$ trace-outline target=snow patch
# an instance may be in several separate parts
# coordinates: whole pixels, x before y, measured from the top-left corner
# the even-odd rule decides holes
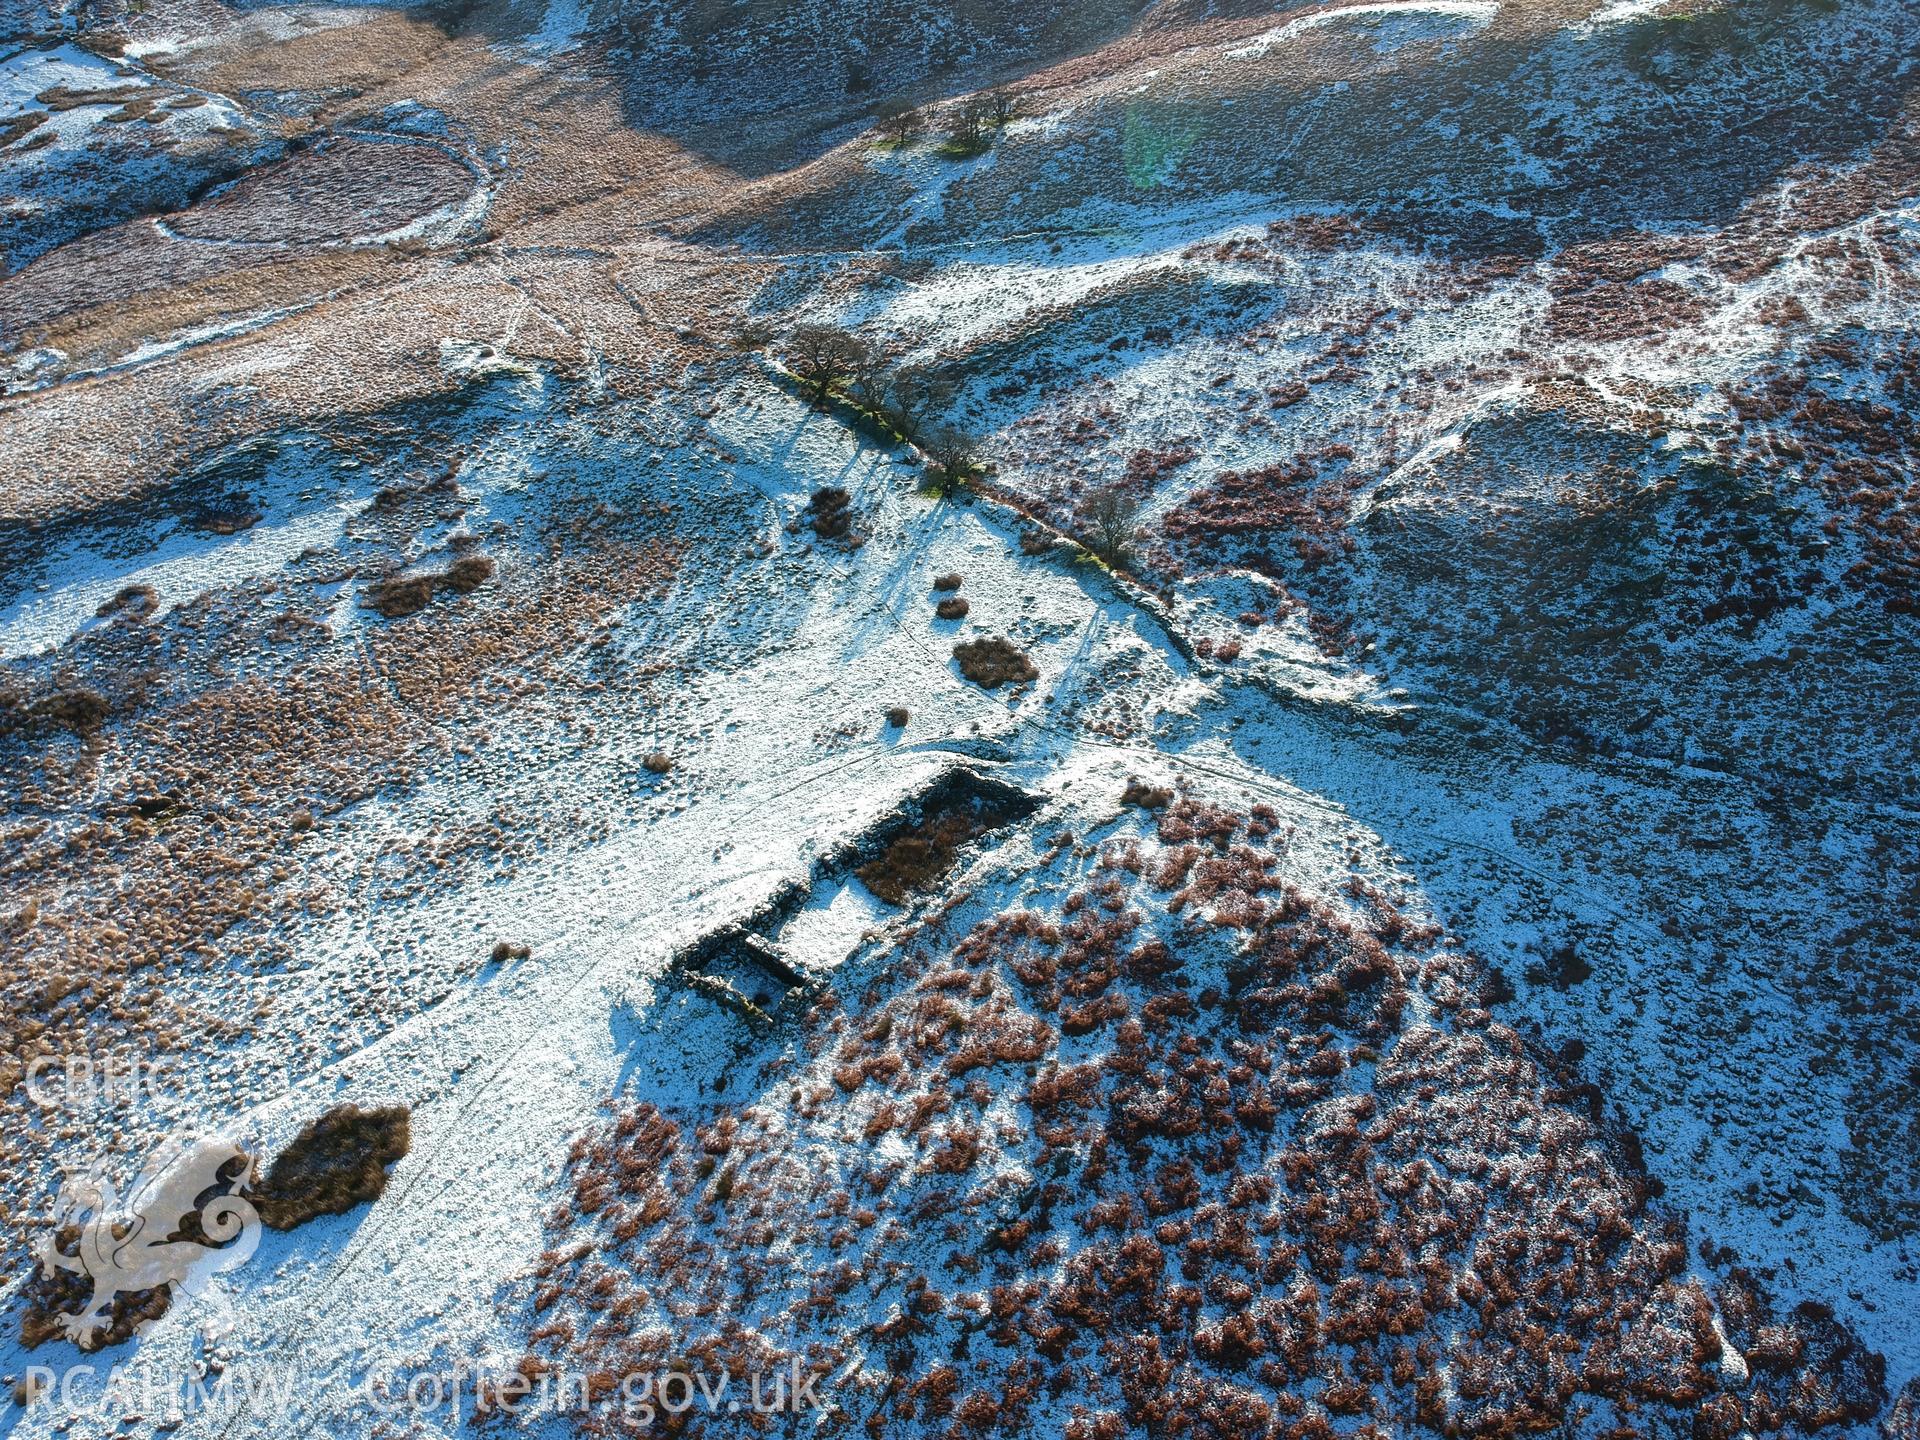
[[[1498,10],[1497,0],[1412,0],[1408,3],[1369,3],[1353,5],[1301,17],[1269,30],[1250,43],[1227,52],[1230,59],[1259,59],[1280,45],[1303,34],[1343,20],[1380,21],[1427,20],[1441,22],[1417,26],[1398,25],[1379,36],[1375,49],[1384,52],[1424,40],[1442,39],[1474,32],[1492,21]]]

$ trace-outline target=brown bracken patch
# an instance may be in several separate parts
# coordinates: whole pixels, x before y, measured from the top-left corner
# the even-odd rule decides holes
[[[100,692],[86,687],[59,687],[44,695],[34,696],[0,687],[0,734],[9,729],[28,731],[62,729],[84,736],[96,732],[110,715],[111,705]]]
[[[424,610],[432,601],[434,594],[432,578],[425,576],[391,578],[370,584],[363,593],[362,604],[388,618],[401,618]]]
[[[37,1269],[24,1287],[28,1305],[21,1318],[21,1345],[29,1351],[48,1341],[65,1338],[64,1320],[85,1310],[90,1300],[93,1285],[87,1277],[67,1270],[56,1270],[49,1276],[44,1269]],[[165,1284],[148,1289],[118,1293],[109,1304],[104,1327],[75,1342],[86,1353],[125,1343],[148,1324],[164,1316],[171,1305],[171,1288]],[[61,1244],[66,1253],[76,1253],[72,1236]]]
[[[841,487],[827,487],[813,493],[809,507],[811,513],[809,522],[816,535],[823,540],[847,538],[851,530],[850,493]]]
[[[1031,682],[1039,674],[1028,656],[1002,637],[984,637],[975,641],[956,643],[953,653],[964,677],[990,691],[1005,684]]]
[[[343,1213],[383,1195],[387,1181],[386,1168],[405,1156],[410,1146],[410,1111],[403,1105],[365,1109],[347,1102],[331,1109],[307,1125],[274,1162],[252,1199],[264,1223],[275,1230],[288,1230],[316,1217]]]
[[[892,841],[880,857],[859,868],[855,873],[877,896],[891,904],[904,905],[914,893],[927,890],[954,866],[958,849],[983,829],[977,817],[962,809],[937,813]]]
[[[1019,883],[1026,907],[986,917],[952,944],[900,954],[860,989],[816,1008],[803,1056],[783,1055],[745,1104],[624,1102],[574,1144],[571,1194],[549,1219],[553,1243],[536,1268],[531,1364],[618,1375],[669,1363],[832,1374],[838,1434],[1060,1434],[1072,1440],[1302,1440],[1420,1434],[1490,1440],[1577,1429],[1599,1406],[1634,1419],[1611,1437],[1804,1435],[1869,1420],[1887,1405],[1883,1364],[1818,1305],[1777,1313],[1756,1280],[1712,1254],[1692,1264],[1684,1219],[1658,1208],[1630,1140],[1565,1103],[1572,1078],[1484,1008],[1485,973],[1356,875],[1339,901],[1301,891],[1283,876],[1288,832],[1269,806],[1234,812],[1181,795],[1158,816],[1154,835],[1109,843],[1085,872]],[[1753,1382],[1730,1395],[1714,1372],[1725,1336],[1747,1356]],[[596,1397],[578,1433],[620,1434],[612,1393]],[[746,1417],[712,1416],[702,1435],[759,1434]],[[713,1176],[731,1176],[722,1209]]]
[[[461,593],[469,593],[491,579],[496,569],[496,562],[492,557],[482,554],[469,554],[458,558],[445,572],[444,583],[447,587]]]
[[[377,611],[387,618],[400,618],[423,611],[441,590],[470,594],[492,578],[497,568],[496,560],[484,554],[462,555],[442,573],[387,578],[370,584],[363,593],[362,605]]]
[[[1135,777],[1129,777],[1122,799],[1122,804],[1149,810],[1163,809],[1171,803],[1175,794],[1169,787],[1151,786]]]

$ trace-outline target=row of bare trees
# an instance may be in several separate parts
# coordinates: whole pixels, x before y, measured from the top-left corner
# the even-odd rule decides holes
[[[954,388],[950,381],[923,366],[899,365],[888,348],[837,325],[809,324],[796,327],[785,346],[786,363],[820,405],[836,394],[908,443],[919,447],[933,468],[942,493],[950,493],[979,469],[978,444],[961,430],[934,423],[953,400]]]
[[[945,138],[943,149],[959,157],[980,153],[991,142],[991,131],[1009,123],[1016,113],[1016,101],[1011,91],[1001,87],[966,97],[944,108],[922,107],[897,100],[886,103],[876,114],[881,135],[894,144],[907,144],[938,126],[944,126]]]
[[[941,495],[952,495],[981,469],[977,443],[963,431],[934,422],[953,400],[953,384],[922,366],[900,366],[886,347],[837,325],[811,324],[796,327],[785,346],[786,363],[819,405],[836,395],[922,451]],[[1119,484],[1095,491],[1078,506],[1077,527],[1084,546],[1112,566],[1127,568],[1134,564],[1139,505]]]

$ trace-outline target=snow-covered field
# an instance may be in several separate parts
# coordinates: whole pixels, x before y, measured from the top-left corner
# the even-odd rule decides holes
[[[1773,7],[1730,40],[1643,4],[1548,13],[1470,0],[1196,19],[1164,6],[1103,49],[995,18],[933,26],[1062,62],[1020,81],[956,42],[930,73],[1015,81],[1018,114],[972,159],[860,135],[837,92],[816,102],[825,153],[777,166],[695,103],[726,45],[846,47],[755,12],[729,40],[674,9],[547,4],[456,36],[396,10],[132,15],[119,53],[24,42],[0,61],[0,122],[47,107],[0,150],[0,313],[39,317],[0,339],[0,435],[29,450],[0,529],[0,953],[6,956],[6,1319],[0,1374],[24,1382],[0,1435],[644,1434],[606,1409],[475,1418],[472,1378],[774,1357],[825,1377],[841,1409],[808,1433],[1287,1434],[1839,1435],[1911,1440],[1920,1351],[1912,693],[1915,421],[1920,172],[1911,125],[1886,117],[1888,6]],[[46,1296],[30,1250],[69,1171],[128,1181],[167,1133],[219,1133],[266,1162],[340,1103],[407,1106],[412,1140],[375,1200],[259,1239],[253,1255],[99,1353],[27,1338]],[[1650,121],[1626,107],[1702,44],[1726,62],[1671,109],[1766,92],[1795,55],[1867,120],[1843,154],[1807,148],[1723,215],[1577,216],[1581,144]],[[1623,106],[1519,133],[1486,172],[1416,183],[1452,239],[1291,188],[1320,116],[1388,77],[1472,149],[1476,66],[1531,78],[1536,119],[1617,74]],[[943,499],[919,450],[801,394],[794,330],[843,324],[927,375],[988,468]],[[28,1066],[131,1049],[152,1056],[160,1093],[100,1114],[40,1103]],[[41,503],[64,415],[138,424],[138,462]],[[76,233],[133,235],[156,278],[78,307],[58,248]],[[1022,799],[891,899],[879,865],[911,866],[957,785]],[[1134,546],[1121,574],[1074,545],[1103,493],[1126,496]],[[1033,674],[989,690],[963,674],[957,644],[1007,639]],[[138,1393],[134,1373],[266,1392],[212,1407]],[[690,89],[636,96],[618,81],[680,55]],[[57,91],[153,90],[157,128],[113,95],[62,108]],[[1345,166],[1367,143],[1350,125],[1319,142]],[[1308,119],[1263,150],[1254,113]],[[464,1401],[396,1388],[461,1373]]]

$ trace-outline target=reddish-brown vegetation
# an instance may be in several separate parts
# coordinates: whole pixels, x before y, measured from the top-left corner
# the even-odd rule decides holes
[[[1167,516],[1163,528],[1169,540],[1205,555],[1216,556],[1236,551],[1266,574],[1284,573],[1268,548],[1274,540],[1286,543],[1296,564],[1310,570],[1351,554],[1355,544],[1346,527],[1352,495],[1360,480],[1345,463],[1353,458],[1350,448],[1337,446],[1287,464],[1249,472],[1224,471],[1211,486],[1195,494]]]
[[[851,497],[848,491],[839,487],[826,487],[814,492],[808,506],[809,524],[819,538],[826,540],[843,540],[849,538],[852,526]]]
[[[1029,657],[1002,637],[983,637],[973,641],[956,644],[953,653],[963,675],[969,680],[990,691],[1004,685],[1031,682],[1037,678],[1038,672]]]
[[[308,1124],[272,1164],[252,1198],[262,1220],[268,1227],[285,1231],[320,1216],[345,1213],[359,1205],[377,1200],[385,1191],[388,1167],[403,1159],[410,1146],[410,1113],[406,1106],[363,1108],[350,1103],[335,1106]]]
[[[21,1317],[21,1346],[30,1351],[49,1341],[65,1338],[64,1320],[84,1312],[91,1298],[93,1286],[88,1276],[59,1268],[50,1275],[37,1268],[22,1289],[27,1302]],[[126,1343],[146,1325],[164,1316],[171,1306],[172,1290],[165,1284],[153,1288],[117,1293],[106,1307],[104,1326],[75,1343],[85,1353]],[[77,1236],[69,1235],[60,1244],[67,1255],[76,1254]]]
[[[892,840],[881,855],[856,870],[860,879],[876,894],[893,905],[905,904],[912,895],[928,888],[954,866],[958,849],[983,830],[982,822],[968,809],[941,810]]]
[[[1273,811],[1232,812],[1180,795],[1159,814],[1154,842],[1114,841],[1064,900],[984,920],[940,958],[916,951],[854,1002],[823,1001],[799,1069],[777,1061],[749,1104],[670,1114],[648,1104],[625,1106],[574,1146],[574,1198],[552,1216],[555,1245],[538,1270],[536,1363],[586,1366],[612,1376],[675,1356],[732,1368],[790,1360],[826,1375],[841,1429],[883,1437],[914,1425],[955,1437],[1059,1424],[1072,1436],[1330,1437],[1356,1417],[1374,1434],[1416,1429],[1452,1437],[1512,1437],[1569,1425],[1599,1402],[1619,1418],[1618,1440],[1682,1429],[1807,1434],[1878,1413],[1886,1398],[1878,1363],[1823,1311],[1776,1318],[1742,1271],[1711,1291],[1689,1273],[1684,1224],[1654,1207],[1628,1147],[1562,1102],[1527,1046],[1482,1007],[1477,969],[1370,887],[1355,883],[1349,909],[1299,891],[1284,876],[1287,835]],[[1715,1310],[1758,1377],[1745,1395],[1723,1388]],[[583,1434],[620,1433],[610,1405],[582,1422]],[[735,1177],[724,1208],[704,1180],[717,1167]],[[715,1433],[748,1433],[746,1421],[715,1418]]]
[[[1174,791],[1169,787],[1151,785],[1135,777],[1130,777],[1121,798],[1121,803],[1149,810],[1165,809],[1174,800]]]
[[[1707,303],[1701,296],[1672,280],[1644,279],[1625,283],[1605,283],[1555,296],[1546,316],[1546,326],[1556,340],[1614,341],[1649,335],[1668,335],[1700,324],[1707,313]]]
[[[442,590],[468,595],[492,578],[497,568],[493,558],[483,554],[466,554],[457,559],[444,572],[391,577],[369,584],[363,592],[361,603],[388,618],[401,618],[425,610]]]
[[[1786,463],[1815,479],[1833,513],[1825,526],[1828,537],[1857,535],[1861,557],[1846,571],[1846,581],[1893,613],[1920,613],[1920,483],[1915,478],[1920,456],[1920,347],[1903,344],[1865,354],[1848,342],[1824,346],[1814,361],[1863,365],[1876,383],[1880,399],[1851,384],[1838,394],[1818,382],[1807,367],[1779,372],[1731,398],[1745,429],[1736,460],[1763,477]]]
[[[400,618],[423,611],[432,601],[435,591],[432,579],[425,575],[384,579],[367,586],[362,596],[362,604],[388,618]]]

